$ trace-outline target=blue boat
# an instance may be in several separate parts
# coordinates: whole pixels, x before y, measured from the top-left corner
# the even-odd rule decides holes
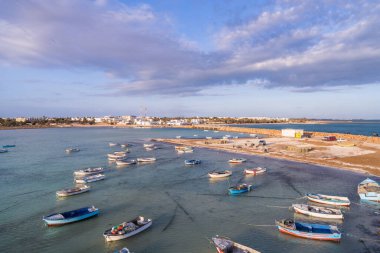
[[[86,207],[75,210],[70,211],[61,213],[57,213],[51,214],[45,217],[43,217],[43,219],[49,227],[50,226],[60,226],[71,223],[90,218],[95,216],[99,214],[99,209],[93,206],[91,207]]]
[[[314,224],[300,222],[296,222],[292,219],[283,219],[285,220],[276,221],[276,224],[280,232],[302,238],[317,240],[332,241],[339,242],[341,238],[341,234],[337,227],[332,225]]]
[[[358,193],[362,201],[363,200],[374,202],[380,202],[380,185],[375,181],[371,179],[367,178],[358,185]]]
[[[9,151],[6,149],[0,149],[0,153],[7,153]]]
[[[228,189],[230,195],[237,195],[251,191],[252,185],[242,184],[234,186],[233,186]]]
[[[9,148],[16,147],[16,145],[3,145],[3,148]]]
[[[201,163],[201,161],[199,160],[186,160],[184,161],[185,165],[196,165]]]

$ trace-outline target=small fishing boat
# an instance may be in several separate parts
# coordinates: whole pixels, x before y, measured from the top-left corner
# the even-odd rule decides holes
[[[220,131],[215,130],[214,133],[218,133]]]
[[[150,148],[154,147],[154,144],[149,144],[147,143],[142,145],[144,146],[142,147],[146,148]]]
[[[211,239],[216,248],[218,252],[219,253],[260,253],[260,252],[248,247],[235,242],[225,237],[219,236],[217,235]]]
[[[181,139],[183,137],[179,136],[176,136],[176,139]]]
[[[0,149],[0,153],[7,153],[9,151],[6,149]]]
[[[227,162],[232,163],[242,163],[248,161],[246,159],[242,158],[235,158],[231,159]]]
[[[152,224],[152,220],[150,219],[145,219],[144,217],[140,216],[130,221],[121,223],[120,225],[115,226],[110,229],[106,230],[103,234],[104,238],[105,236],[106,241],[115,241],[124,239],[130,237],[139,233],[145,230],[151,226]]]
[[[209,140],[213,138],[208,136],[207,136],[207,137],[205,138]]]
[[[68,148],[65,150],[67,153],[71,153],[78,152],[81,150],[78,148]]]
[[[92,175],[77,179],[75,179],[75,182],[79,184],[83,184],[87,183],[94,182],[98,181],[103,180],[105,179],[105,175],[103,174],[95,174],[97,175]]]
[[[292,206],[295,212],[298,213],[314,217],[329,219],[343,219],[343,215],[341,211],[342,210],[325,207],[315,206],[303,204],[293,204]]]
[[[376,202],[380,202],[380,185],[375,181],[371,179],[367,178],[358,185],[358,193],[361,199],[364,200]]]
[[[155,162],[156,160],[156,158],[154,157],[150,157],[148,158],[137,158],[137,162],[142,163],[148,163]]]
[[[176,151],[180,154],[185,153],[192,153],[194,150],[190,147],[185,147],[187,148],[179,149]]]
[[[104,168],[100,167],[91,167],[89,168],[83,169],[75,171],[74,172],[74,176],[76,176],[80,177],[89,175],[94,174],[100,173],[104,172]]]
[[[83,186],[71,188],[61,190],[56,192],[57,197],[65,197],[80,194],[86,192],[88,192],[90,189],[90,187],[86,185],[83,185]]]
[[[211,178],[223,178],[228,177],[232,175],[232,171],[228,170],[223,170],[225,171],[216,171],[208,173],[208,176]]]
[[[110,142],[109,145],[111,147],[119,146],[121,144],[118,143]]]
[[[332,225],[315,224],[299,222],[296,222],[292,219],[283,219],[285,220],[276,221],[276,224],[280,232],[298,237],[309,239],[318,240],[323,240],[330,241],[339,242],[341,238],[341,234],[337,227]]]
[[[110,159],[115,159],[127,156],[127,152],[123,151],[117,151],[119,152],[110,153],[112,154],[107,154],[107,157]]]
[[[3,148],[11,148],[16,147],[16,145],[8,144],[7,145],[3,145]]]
[[[265,173],[267,170],[266,168],[256,167],[257,168],[250,169],[246,169],[245,168],[244,173],[248,175],[253,175],[255,176],[259,174]]]
[[[350,206],[350,201],[347,197],[335,196],[326,195],[320,194],[316,194],[308,193],[310,194],[306,194],[307,198],[311,201],[323,204],[338,206]]]
[[[238,184],[240,185],[233,186],[228,189],[230,195],[237,195],[251,191],[252,185],[244,184]]]
[[[121,144],[120,146],[121,148],[125,148],[131,145],[127,144]]]
[[[50,214],[50,215],[43,217],[43,221],[45,221],[48,226],[59,226],[75,222],[93,217],[99,214],[99,209],[93,206],[91,207],[86,207],[66,212]]]
[[[185,165],[196,165],[201,163],[201,160],[186,160],[184,161]]]
[[[152,146],[154,147],[146,147],[145,149],[146,151],[150,151],[158,149],[158,147],[156,146]]]
[[[116,160],[116,165],[120,166],[129,165],[135,164],[138,162],[135,160]]]

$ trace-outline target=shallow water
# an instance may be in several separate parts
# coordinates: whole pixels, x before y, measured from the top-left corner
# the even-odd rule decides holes
[[[366,176],[345,171],[255,156],[240,156],[248,159],[248,163],[230,166],[226,161],[237,155],[204,149],[195,149],[194,153],[177,155],[172,145],[158,144],[162,149],[147,152],[142,148],[142,144],[152,138],[182,136],[220,136],[226,134],[184,129],[119,129],[103,128],[79,129],[68,128],[0,131],[0,145],[17,144],[8,153],[0,154],[0,238],[0,252],[59,252],[112,252],[116,249],[127,247],[134,252],[191,252],[210,253],[216,251],[207,239],[216,234],[223,235],[263,252],[380,252],[379,236],[375,234],[379,229],[380,216],[375,213],[379,208],[360,205],[355,186]],[[293,203],[307,203],[301,196],[308,192],[316,192],[348,196],[354,203],[350,209],[345,210],[345,221],[339,227],[344,234],[341,243],[318,242],[281,235],[273,225],[275,219],[294,217],[288,207]],[[73,185],[73,170],[90,166],[103,166],[107,168],[105,180],[92,183],[90,192],[64,199],[56,199],[55,191]],[[110,243],[104,241],[102,233],[111,226],[136,217],[142,215],[153,219],[153,225],[149,230],[126,240]],[[42,222],[42,216],[58,211],[67,211],[88,205],[94,205],[101,209],[101,214],[95,218],[62,227],[49,228]],[[132,143],[130,157],[154,156],[158,159],[156,163],[118,168],[107,162],[106,154],[120,149],[107,146],[111,142]],[[240,182],[252,183],[255,190],[242,196],[228,196],[226,192],[229,185]],[[234,173],[229,180],[210,180],[205,174],[214,169],[231,169]],[[243,168],[253,166],[268,167],[268,173],[255,177],[242,175]],[[201,159],[203,164],[195,166],[185,166],[183,160],[192,158]],[[79,147],[82,151],[68,155],[63,151],[70,146]],[[365,242],[359,242],[358,237],[365,238]]]
[[[322,132],[335,133],[348,133],[358,135],[362,135],[371,136],[375,133],[380,134],[380,121],[356,121],[348,123],[339,123],[317,124],[254,124],[234,125],[231,126],[254,128],[276,129],[280,130],[286,128],[290,128],[303,129],[306,131]]]

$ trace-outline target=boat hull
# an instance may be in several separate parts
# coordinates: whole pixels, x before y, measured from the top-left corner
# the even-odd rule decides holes
[[[103,234],[103,237],[104,235],[106,241],[108,242],[112,241],[116,241],[128,238],[137,234],[147,229],[152,225],[152,221],[150,221],[150,222],[143,226],[129,233],[121,235],[109,235]]]
[[[311,233],[294,230],[289,229],[279,226],[278,227],[279,231],[282,233],[290,235],[301,238],[308,239],[316,240],[327,241],[340,242],[341,238],[341,234],[333,233],[335,234],[321,234]]]
[[[99,210],[97,210],[92,212],[81,216],[71,218],[60,220],[49,220],[44,218],[43,220],[46,222],[47,226],[62,226],[68,224],[77,222],[83,220],[91,218],[96,216],[99,214]]]
[[[340,215],[336,214],[325,214],[314,212],[309,211],[305,210],[302,209],[297,207],[298,206],[293,206],[295,212],[301,214],[313,217],[328,219],[343,219],[343,215],[341,213]]]

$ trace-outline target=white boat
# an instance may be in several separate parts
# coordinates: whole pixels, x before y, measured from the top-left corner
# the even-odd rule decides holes
[[[213,138],[208,136],[207,136],[207,137],[205,138],[209,140]]]
[[[110,142],[109,145],[111,147],[117,146],[121,144],[118,143]]]
[[[245,168],[244,173],[248,175],[253,175],[255,176],[259,174],[265,173],[267,170],[266,168],[256,167],[257,168],[250,169],[246,169]]]
[[[158,149],[158,147],[154,146],[150,147],[146,147],[145,149],[146,151],[150,151]]]
[[[125,239],[132,236],[137,234],[145,230],[151,226],[152,224],[152,220],[150,219],[145,219],[144,217],[140,216],[130,221],[121,223],[120,225],[115,226],[110,229],[106,230],[103,234],[107,242],[110,241],[115,241]]]
[[[92,167],[90,168],[83,169],[75,171],[74,172],[74,176],[85,176],[93,174],[101,173],[104,172],[104,168],[100,167]]]
[[[334,196],[319,194],[314,194],[308,193],[310,194],[306,194],[307,198],[311,201],[323,204],[338,206],[350,206],[350,200],[346,197],[338,196]]]
[[[176,136],[176,139],[181,139],[183,137],[179,136]]]
[[[75,182],[79,184],[83,184],[97,181],[105,179],[105,175],[103,174],[97,174],[95,175],[87,176],[79,179],[75,179]]]
[[[121,166],[126,165],[130,165],[138,163],[135,161],[137,160],[116,160],[116,165]]]
[[[142,145],[144,146],[142,147],[146,148],[150,148],[154,147],[154,144],[146,144],[148,143]]]
[[[137,158],[137,162],[144,163],[148,163],[157,161],[156,160],[156,158],[152,157],[148,157],[150,158]]]
[[[121,148],[125,148],[129,146],[129,144],[121,144],[120,146]]]
[[[213,131],[216,133],[220,132],[216,130],[217,131]]]
[[[232,163],[242,163],[248,161],[246,159],[242,158],[235,158],[231,159],[227,162]]]
[[[208,173],[208,176],[211,178],[221,178],[228,177],[232,175],[232,171],[228,170],[224,170],[226,171],[220,171],[212,172]]]
[[[86,192],[90,190],[90,187],[86,185],[83,185],[83,186],[71,188],[61,190],[56,192],[56,195],[59,197],[65,197],[80,194]]]
[[[107,157],[113,159],[124,157],[128,154],[127,153],[126,151],[117,151],[119,152],[110,153],[112,154],[107,154]]]
[[[261,253],[251,248],[240,244],[233,241],[228,238],[219,236],[217,235],[218,236],[212,238],[212,241],[216,248],[218,252],[219,253]]]
[[[303,204],[293,204],[292,206],[295,212],[298,213],[314,217],[329,219],[343,219],[343,215],[341,211],[342,210],[325,207],[315,206]]]
[[[183,149],[181,150],[177,150],[178,155],[179,154],[188,153],[192,153],[193,151],[193,149]]]
[[[358,185],[358,193],[361,199],[363,200],[376,202],[380,202],[380,185],[375,181],[371,179],[367,178]]]
[[[67,148],[65,151],[68,153],[78,152],[81,150],[78,148]]]

